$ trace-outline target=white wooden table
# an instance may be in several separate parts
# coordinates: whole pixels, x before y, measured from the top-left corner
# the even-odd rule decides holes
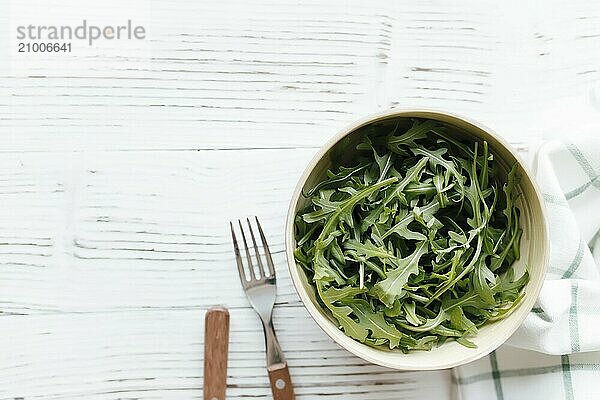
[[[339,1],[279,2],[186,2],[2,2],[0,10],[0,399],[196,399],[202,397],[203,313],[211,304],[224,304],[232,310],[228,398],[269,398],[261,327],[240,289],[226,221],[251,214],[260,216],[274,252],[279,281],[275,323],[300,399],[448,399],[452,389],[448,372],[397,372],[371,365],[347,353],[322,333],[301,305],[289,279],[283,252],[283,222],[291,191],[304,166],[322,143],[344,125],[366,114],[395,105],[446,108],[488,124],[522,149],[529,140],[544,133],[532,121],[564,99],[587,98],[590,86],[600,78],[600,2],[377,1],[348,3]],[[99,41],[93,46],[74,41],[72,54],[17,54],[16,26],[30,24],[79,24],[83,18],[95,24],[120,24],[128,19],[147,28],[145,41]]]

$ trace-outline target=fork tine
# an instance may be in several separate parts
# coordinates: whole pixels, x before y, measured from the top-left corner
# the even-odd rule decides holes
[[[270,276],[275,277],[275,272],[274,265],[268,245],[263,231],[257,216],[255,216],[256,223],[258,227],[261,239],[264,249],[265,255],[269,269]]]
[[[250,280],[256,280],[257,278],[253,265],[248,247],[241,220],[237,220],[240,228],[243,241],[245,249],[246,257],[248,262],[248,266],[250,271],[251,277],[250,275]]]
[[[258,265],[259,275],[260,273],[260,278],[262,278],[266,276],[266,274],[264,268],[258,248],[254,233],[250,222],[248,218],[246,218],[250,233]]]
[[[230,220],[230,225],[234,250],[235,255],[239,274],[242,285],[244,287],[246,286],[247,280],[242,261],[239,249],[232,222]]]

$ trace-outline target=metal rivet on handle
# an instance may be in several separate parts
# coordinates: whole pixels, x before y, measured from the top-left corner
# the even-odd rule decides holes
[[[281,389],[285,388],[285,381],[282,379],[277,379],[275,383],[276,388],[281,390]]]

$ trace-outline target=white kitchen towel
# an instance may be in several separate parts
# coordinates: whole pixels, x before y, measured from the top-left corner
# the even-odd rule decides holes
[[[533,160],[533,168],[546,205],[550,236],[551,250],[549,271],[538,302],[521,327],[505,345],[487,357],[454,370],[453,376],[459,398],[464,400],[479,399],[517,400],[556,399],[600,399],[600,138],[588,138],[572,143],[546,142],[539,150]]]

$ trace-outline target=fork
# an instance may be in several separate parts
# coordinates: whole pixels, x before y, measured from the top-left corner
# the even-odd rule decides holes
[[[264,252],[264,256],[268,269],[268,275],[261,258],[250,219],[246,219],[254,250],[258,273],[256,273],[246,238],[242,221],[238,221],[247,261],[247,268],[244,267],[232,221],[230,226],[239,275],[242,286],[251,305],[262,321],[265,339],[267,371],[274,400],[294,400],[295,396],[287,365],[275,333],[272,321],[272,312],[276,297],[276,276],[273,262],[266,239],[258,218],[255,217],[256,225],[258,229]]]

